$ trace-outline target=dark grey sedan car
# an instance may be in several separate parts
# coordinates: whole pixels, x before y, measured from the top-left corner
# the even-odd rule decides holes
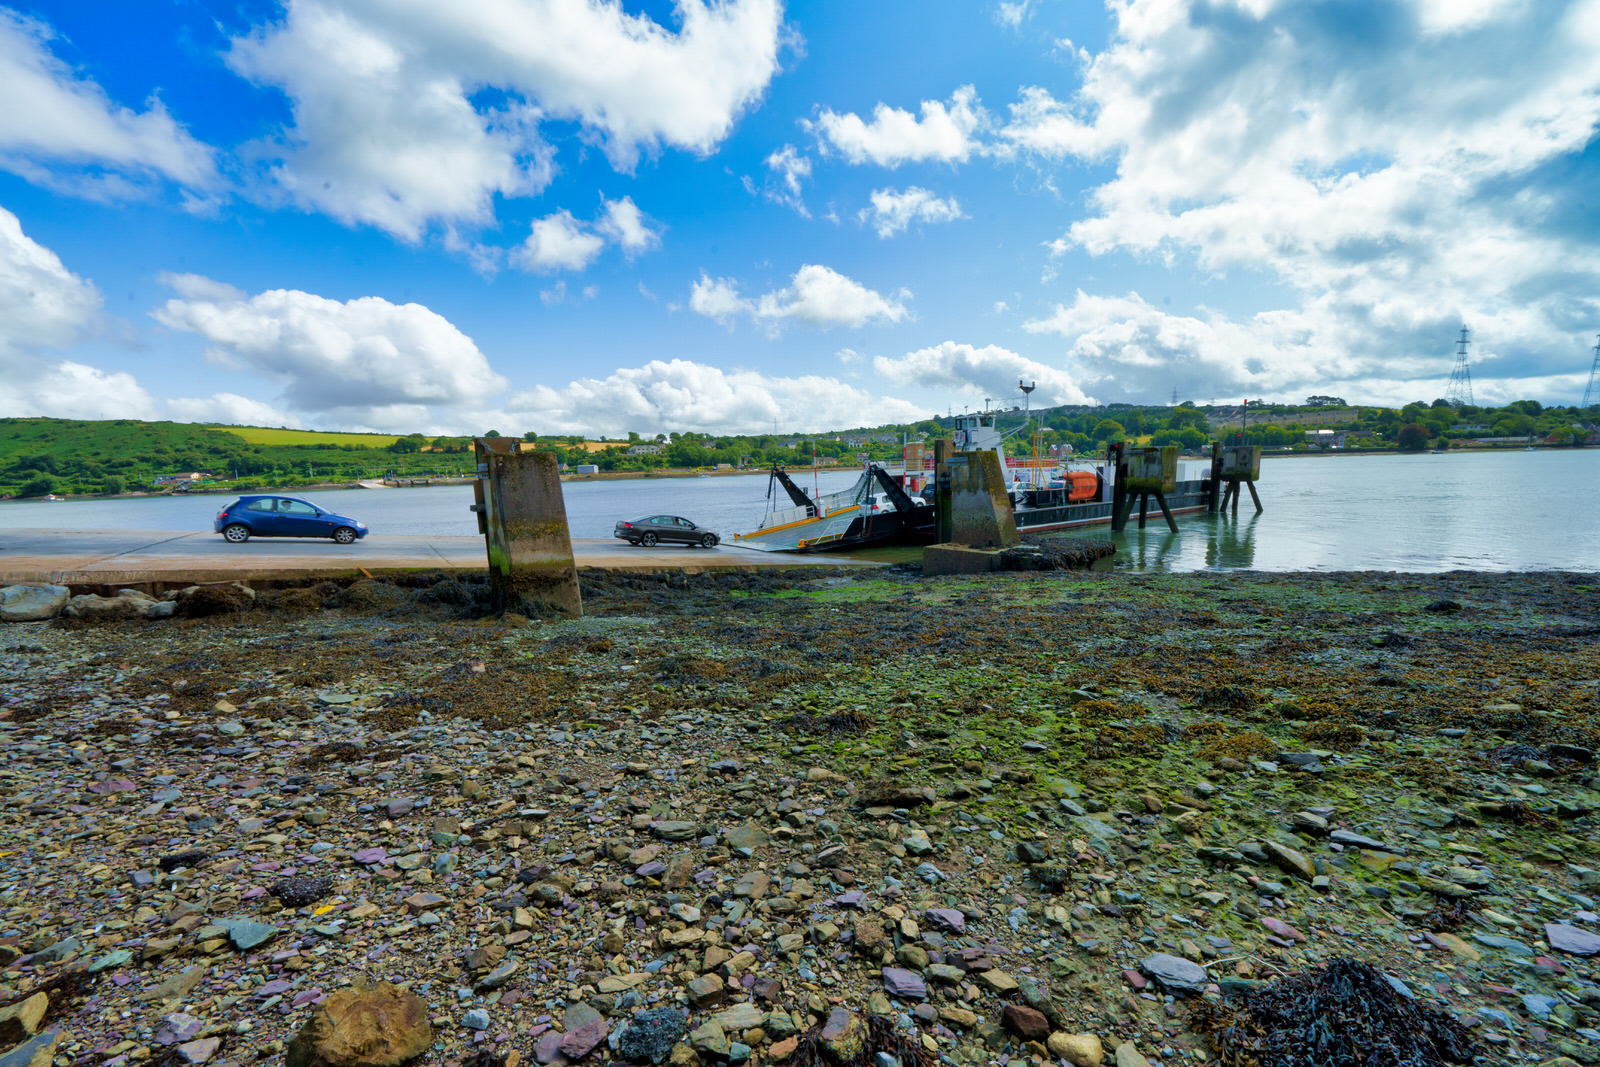
[[[630,544],[651,547],[659,543],[678,543],[710,549],[716,547],[720,539],[716,533],[685,518],[668,515],[658,515],[631,521],[619,521],[614,528],[614,537],[628,541]]]

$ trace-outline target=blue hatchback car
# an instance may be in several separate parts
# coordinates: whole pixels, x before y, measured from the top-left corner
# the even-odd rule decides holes
[[[214,530],[231,543],[243,543],[253,536],[264,537],[330,538],[340,544],[350,544],[367,535],[368,529],[364,523],[326,511],[304,500],[284,496],[252,495],[240,497],[220,510],[214,521]]]

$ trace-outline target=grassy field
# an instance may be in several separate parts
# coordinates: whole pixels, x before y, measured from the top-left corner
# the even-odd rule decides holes
[[[335,445],[386,448],[398,440],[398,435],[382,434],[330,432],[276,428],[229,426],[215,425],[206,428],[230,433],[251,444],[268,445]]]

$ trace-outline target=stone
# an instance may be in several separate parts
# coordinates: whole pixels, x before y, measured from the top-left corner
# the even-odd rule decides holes
[[[1275,864],[1287,872],[1298,876],[1310,883],[1316,876],[1315,867],[1305,855],[1294,849],[1274,842],[1263,842],[1262,848]]]
[[[664,840],[673,841],[682,841],[695,837],[698,829],[697,823],[686,821],[669,820],[652,823],[651,828],[656,835]]]
[[[287,1067],[393,1067],[420,1056],[432,1045],[433,1033],[427,1004],[422,998],[387,981],[374,986],[358,986],[332,993],[317,1009],[291,1041],[287,1050]]]
[[[1048,850],[1045,842],[1033,841],[1023,841],[1016,846],[1017,861],[1024,864],[1042,864],[1048,859]]]
[[[0,1055],[0,1067],[51,1067],[54,1057],[54,1049],[59,1036],[50,1030],[34,1036],[24,1043]]]
[[[719,1025],[726,1031],[741,1032],[761,1026],[764,1021],[766,1013],[757,1005],[747,1002],[742,1002],[717,1013],[714,1017]]]
[[[729,848],[744,855],[748,855],[758,848],[767,844],[770,839],[766,831],[752,824],[746,824],[726,832],[723,839]]]
[[[1600,935],[1565,924],[1549,923],[1545,926],[1546,937],[1552,948],[1574,955],[1589,956],[1600,954]]]
[[[914,972],[903,968],[887,967],[882,969],[882,977],[885,989],[889,995],[903,999],[926,1000],[928,995],[926,984],[922,977]]]
[[[70,591],[66,586],[52,585],[10,585],[0,589],[0,621],[11,622],[38,621],[52,619],[61,613],[70,599]]]
[[[995,969],[991,969],[980,972],[975,976],[978,983],[996,995],[1005,996],[1017,991],[1019,987],[1017,981],[1008,973]]]
[[[1103,1048],[1100,1040],[1095,1034],[1080,1034],[1072,1035],[1058,1032],[1050,1034],[1046,1042],[1047,1048],[1051,1054],[1075,1067],[1099,1067],[1103,1057]]]
[[[489,991],[497,989],[505,985],[519,971],[519,965],[517,960],[508,960],[493,969],[480,980],[477,987],[481,991]]]
[[[657,1007],[636,1012],[618,1034],[617,1051],[622,1058],[637,1063],[660,1064],[668,1058],[673,1048],[686,1032],[687,1019],[683,1012],[673,1008]]]
[[[864,788],[860,798],[860,805],[865,808],[914,808],[934,803],[937,797],[932,787],[919,787],[896,781],[890,780],[870,783]]]
[[[965,933],[966,923],[965,915],[957,909],[951,908],[935,908],[924,911],[924,916],[931,925],[939,929],[958,934]]]
[[[562,1054],[572,1060],[579,1060],[588,1055],[604,1041],[609,1031],[608,1025],[604,1019],[596,1017],[588,1020],[576,1028],[568,1031],[560,1041],[559,1048]]]
[[[269,941],[279,933],[279,929],[271,925],[244,919],[219,920],[218,925],[223,927],[235,947],[242,951],[247,951]]]
[[[1345,846],[1400,854],[1404,854],[1404,849],[1374,839],[1357,833],[1341,829],[1335,829],[1329,836],[1330,841]]]
[[[1124,1042],[1116,1047],[1115,1060],[1116,1067],[1151,1067],[1150,1063],[1137,1049],[1131,1042]]]
[[[0,1047],[13,1045],[38,1033],[49,1007],[48,993],[41,991],[16,1004],[0,1009]]]
[[[488,1011],[482,1008],[468,1010],[462,1017],[461,1025],[471,1030],[480,1031],[487,1030],[491,1024],[491,1017]]]
[[[1140,968],[1145,974],[1156,980],[1166,989],[1173,992],[1192,993],[1203,992],[1208,982],[1207,974],[1202,966],[1185,958],[1157,952],[1141,961]]]
[[[194,1040],[181,1044],[176,1048],[181,1062],[192,1064],[202,1064],[208,1062],[220,1046],[222,1040],[218,1037],[210,1037]]]
[[[864,1050],[868,1034],[867,1023],[863,1017],[843,1007],[834,1007],[818,1035],[818,1041],[825,1054],[837,1064],[852,1064],[858,1062]]]
[[[1001,1008],[1001,1021],[1008,1030],[1025,1040],[1034,1041],[1042,1041],[1050,1035],[1050,1026],[1048,1020],[1040,1011],[1023,1004],[1008,1003]]]
[[[697,1006],[704,1007],[717,1005],[721,1003],[725,995],[725,984],[719,975],[713,973],[699,976],[688,983],[688,989],[692,1000]]]
[[[690,1032],[688,1036],[689,1045],[693,1050],[719,1056],[726,1055],[729,1049],[729,1041],[722,1027],[712,1018]]]

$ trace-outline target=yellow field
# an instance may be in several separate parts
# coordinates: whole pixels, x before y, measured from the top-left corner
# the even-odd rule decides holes
[[[207,427],[232,433],[252,444],[275,445],[353,445],[383,449],[398,440],[398,435],[348,433],[218,425]]]

